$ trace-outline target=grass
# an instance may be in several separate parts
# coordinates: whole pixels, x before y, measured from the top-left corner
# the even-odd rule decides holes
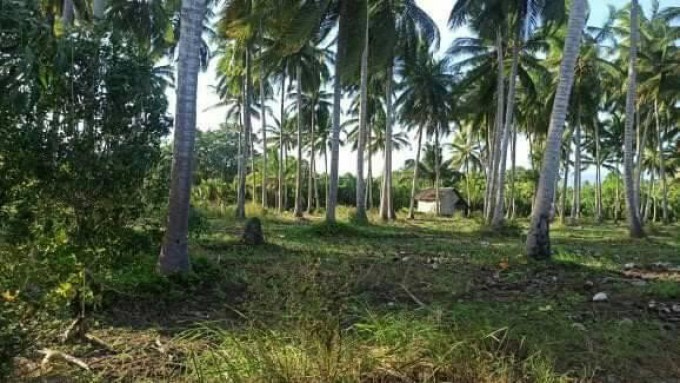
[[[425,218],[382,225],[372,213],[370,225],[352,226],[353,210],[343,209],[340,223],[329,227],[318,216],[299,221],[288,215],[280,216],[252,207],[250,213],[261,216],[268,244],[257,248],[239,244],[241,225],[224,212],[209,212],[208,230],[190,244],[195,269],[189,276],[168,280],[151,274],[156,257],[152,254],[112,277],[92,332],[113,345],[114,352],[103,353],[91,347],[73,346],[72,352],[93,365],[93,373],[84,375],[65,364],[55,366],[50,375],[79,376],[88,381],[303,382],[528,382],[623,381],[654,382],[680,378],[680,332],[674,323],[646,308],[650,299],[670,305],[680,298],[680,286],[672,273],[659,273],[643,285],[621,273],[624,263],[650,264],[661,261],[680,266],[680,240],[676,227],[656,227],[649,239],[627,240],[625,227],[612,225],[556,226],[552,233],[556,254],[552,263],[531,263],[522,255],[525,224],[520,222],[501,234],[489,232],[474,220]],[[608,293],[609,302],[592,303],[592,296],[599,291]]]

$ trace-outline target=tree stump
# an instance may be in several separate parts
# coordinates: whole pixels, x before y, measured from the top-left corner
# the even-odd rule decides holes
[[[254,217],[247,220],[243,234],[241,240],[244,244],[251,245],[260,245],[265,243],[261,222],[259,218]]]

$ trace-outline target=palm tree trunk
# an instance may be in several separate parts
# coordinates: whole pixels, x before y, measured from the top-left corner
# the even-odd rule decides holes
[[[636,194],[639,195],[639,188],[636,193],[633,172],[633,139],[634,135],[633,128],[635,113],[636,87],[637,89],[636,79],[637,75],[636,71],[638,36],[638,0],[632,0],[630,34],[630,47],[628,81],[628,87],[626,101],[626,115],[624,141],[624,180],[626,191],[626,202],[628,214],[629,228],[629,235],[634,238],[639,238],[644,236],[642,225],[640,219],[638,203],[639,197],[636,198]],[[644,151],[644,146],[641,146],[640,150]]]
[[[267,210],[268,204],[268,196],[267,189],[268,177],[267,158],[268,154],[267,145],[266,118],[266,106],[265,83],[265,73],[263,68],[263,64],[260,64],[260,95],[261,113],[260,117],[262,136],[263,147],[262,162],[262,181],[261,186],[262,190],[261,199],[262,207]],[[260,56],[261,58],[263,49],[261,46]]]
[[[246,161],[250,160],[252,179],[252,201],[254,202],[256,198],[254,170],[254,151],[251,115],[252,87],[251,81],[252,77],[251,73],[252,71],[251,49],[249,45],[246,47],[245,58],[245,70],[244,93],[243,111],[245,132],[245,139],[246,149],[244,150]],[[247,167],[244,169],[247,176]]]
[[[569,165],[570,151],[568,149],[564,163],[564,174],[562,186],[561,201],[561,205],[560,220],[562,224],[566,223],[567,194],[568,190]]]
[[[303,144],[302,125],[302,117],[303,113],[302,106],[302,70],[301,63],[298,63],[296,70],[297,94],[297,159],[295,189],[295,197],[294,216],[299,218],[303,216],[301,199],[302,197],[302,148]]]
[[[312,169],[313,177],[314,192],[315,208],[318,211],[320,208],[320,198],[318,182],[316,168],[316,157],[314,157],[314,161]],[[315,148],[311,149],[315,152]],[[316,155],[315,153],[314,156]]]
[[[70,26],[73,24],[74,20],[75,9],[74,8],[73,0],[65,0],[63,1],[62,10],[62,24],[66,26]]]
[[[385,140],[385,161],[383,179],[380,213],[382,220],[386,221],[395,219],[394,214],[392,196],[392,166],[391,162],[392,158],[392,126],[393,110],[392,99],[393,67],[391,62],[387,67],[386,100],[386,117]]]
[[[660,122],[659,113],[658,100],[655,99],[654,104],[655,112],[657,144],[658,145],[659,167],[659,177],[661,182],[662,192],[662,213],[663,223],[666,224],[669,222],[668,211],[668,196],[666,175],[665,166],[665,159],[663,149],[663,145],[661,131],[661,126]]]
[[[580,112],[579,117],[575,125],[574,144],[574,158],[573,191],[571,214],[571,223],[574,224],[578,221],[580,214],[580,185],[581,163],[581,133]]]
[[[441,166],[439,140],[439,133],[440,129],[438,126],[435,132],[435,146],[434,150],[435,156],[435,199],[436,215],[439,216],[441,215],[441,209],[440,186],[440,170]]]
[[[512,148],[511,167],[511,173],[512,177],[511,182],[511,194],[510,198],[511,204],[511,211],[509,216],[512,221],[516,218],[516,192],[516,158],[517,136],[517,127],[515,124],[513,131]]]
[[[238,171],[237,201],[236,218],[240,218],[245,217],[245,173],[244,166],[245,168],[244,153],[244,135],[243,118],[241,114],[239,114],[239,123],[240,125],[238,133],[238,155],[237,159],[238,165]]]
[[[596,217],[596,221],[600,224],[603,220],[602,191],[601,166],[601,158],[599,137],[599,124],[597,116],[593,117],[594,129],[595,153],[596,179],[596,199],[595,203]]]
[[[367,206],[369,210],[373,210],[373,182],[372,159],[373,155],[372,148],[372,129],[368,127],[367,132],[367,183],[366,192]]]
[[[324,167],[325,173],[324,171],[325,179],[325,195],[326,207],[327,209],[327,205],[329,196],[329,187],[330,189],[329,180],[329,175],[328,158],[328,154],[327,150],[326,143],[324,143]]]
[[[284,174],[284,195],[283,202],[284,210],[287,210],[289,205],[288,202],[288,151],[288,147],[285,148],[284,157],[284,169],[285,167]]]
[[[356,215],[355,219],[359,222],[367,222],[364,171],[364,156],[366,141],[366,135],[368,115],[368,65],[369,43],[369,24],[368,9],[367,10],[365,28],[364,45],[361,59],[360,90],[360,115],[357,150],[357,166],[356,189]],[[368,8],[368,1],[366,4]]]
[[[489,179],[488,187],[489,195],[487,197],[489,201],[485,219],[487,224],[491,223],[496,212],[495,208],[498,188],[498,182],[502,152],[503,130],[505,126],[503,118],[503,113],[505,106],[505,84],[503,59],[504,59],[502,34],[499,28],[496,34],[497,64],[498,68],[497,87],[497,107],[495,121],[495,125],[493,141],[493,150],[491,154],[492,160],[492,169]]]
[[[560,158],[560,150],[563,127],[566,119],[571,91],[573,85],[575,64],[579,55],[581,36],[586,20],[587,0],[572,0],[564,51],[560,68],[559,80],[551,116],[551,123],[549,128],[538,191],[535,201],[530,229],[526,244],[526,249],[528,256],[537,259],[545,259],[551,256],[549,231],[550,217],[555,179],[558,175]]]
[[[308,186],[307,209],[307,213],[311,215],[314,210],[314,206],[313,202],[314,198],[314,169],[315,157],[314,144],[315,122],[315,95],[313,95],[312,102],[311,122],[310,127],[310,136],[309,140],[310,144],[310,158],[308,168]]]
[[[188,227],[192,178],[192,165],[196,126],[198,73],[200,68],[199,51],[202,28],[202,22],[206,9],[205,1],[199,0],[183,0],[182,5],[182,15],[181,34],[179,47],[177,101],[176,106],[172,170],[168,209],[168,220],[158,263],[158,271],[163,274],[169,274],[189,271],[190,265],[188,250]]]
[[[415,197],[416,187],[418,179],[419,167],[421,150],[423,130],[422,125],[418,129],[418,134],[417,147],[413,177],[410,198],[410,202],[408,218],[410,219],[414,219],[415,205]]]
[[[643,131],[638,132],[639,137],[638,142],[637,155],[633,154],[636,159],[633,165],[634,173],[634,185],[636,205],[640,213],[642,211],[641,192],[642,179],[644,171],[643,169],[645,158],[645,152],[644,148],[646,148],[647,142],[649,136],[648,132],[649,128],[649,121],[645,119]],[[637,113],[638,129],[642,126],[639,122],[639,113]]]
[[[649,185],[647,189],[648,190],[643,214],[642,215],[644,221],[648,221],[650,212],[651,212],[654,192],[655,186],[655,173],[653,168],[650,175]],[[654,216],[654,221],[656,218]],[[656,212],[653,213],[656,215]]]
[[[495,208],[492,221],[492,226],[499,228],[504,224],[505,210],[505,179],[507,155],[507,151],[512,127],[514,123],[515,96],[516,80],[519,62],[520,50],[520,38],[523,23],[518,23],[512,54],[512,63],[508,87],[507,104],[505,111],[505,119],[501,137],[500,166],[496,186],[496,196]]]
[[[285,111],[285,100],[286,78],[285,72],[281,80],[281,88],[280,111],[279,153],[278,186],[278,191],[277,208],[279,213],[282,213],[284,209],[284,187],[285,183],[284,166],[284,145],[285,147],[284,139]]]
[[[332,224],[336,222],[336,211],[338,191],[339,173],[339,152],[341,107],[342,91],[341,66],[344,62],[344,52],[346,48],[344,38],[340,37],[336,43],[337,48],[336,53],[336,59],[334,71],[333,90],[333,109],[331,139],[331,151],[330,178],[328,188],[326,207],[326,222]],[[344,22],[343,19],[347,17],[346,4],[343,3],[340,8],[340,23]]]

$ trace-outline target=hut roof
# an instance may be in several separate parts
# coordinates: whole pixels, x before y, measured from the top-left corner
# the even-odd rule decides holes
[[[415,197],[416,201],[431,202],[435,202],[436,198],[436,192],[435,188],[431,188],[420,191]],[[456,195],[458,199],[458,203],[461,204],[468,205],[460,193],[454,188],[440,188],[440,195],[447,193],[452,193]]]

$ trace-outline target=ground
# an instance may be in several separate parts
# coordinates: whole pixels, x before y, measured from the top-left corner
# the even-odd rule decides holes
[[[612,224],[552,227],[554,256],[551,262],[530,262],[522,254],[526,223],[520,222],[502,233],[487,232],[475,220],[426,218],[356,227],[346,221],[330,228],[319,217],[302,220],[265,214],[261,217],[267,245],[245,246],[239,241],[243,224],[212,211],[206,232],[191,243],[194,270],[190,276],[168,280],[153,275],[154,254],[114,279],[116,286],[106,286],[102,304],[91,315],[89,332],[108,345],[80,342],[52,345],[88,363],[91,373],[56,359],[36,371],[40,357],[18,359],[18,370],[25,378],[42,376],[53,382],[61,381],[316,382],[582,382],[680,382],[680,268],[680,232],[677,226],[648,228],[650,235],[644,240],[627,240],[625,227]],[[597,293],[606,293],[607,301],[592,302]],[[56,325],[62,332],[67,322]],[[148,273],[147,281],[137,276]]]

